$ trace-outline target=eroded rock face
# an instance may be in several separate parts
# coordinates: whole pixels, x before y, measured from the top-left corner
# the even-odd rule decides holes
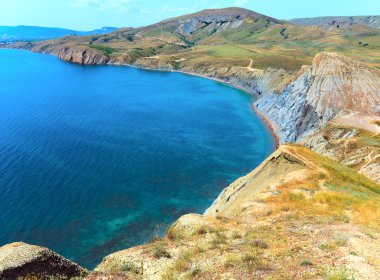
[[[55,56],[63,61],[86,65],[102,65],[106,64],[110,62],[110,58],[100,52],[85,46],[74,46],[55,44],[51,43],[51,41],[46,41],[42,42],[21,42],[12,44],[12,48],[17,49],[21,49],[28,50],[39,53],[50,54]],[[114,64],[118,64],[119,60],[112,63]],[[121,57],[119,61],[122,61]]]
[[[354,59],[335,53],[321,53],[315,57],[311,66],[303,68],[300,72],[297,79],[284,88],[280,94],[275,94],[269,95],[259,100],[256,105],[258,109],[262,112],[273,122],[278,126],[278,130],[282,142],[296,142],[320,128],[337,115],[355,112],[370,115],[380,115],[380,71],[374,68],[368,66]]]
[[[25,243],[18,242],[14,243],[8,244],[0,248],[0,279],[5,279],[9,280],[14,279],[61,279],[63,280],[75,277],[83,277],[87,274],[87,270],[46,248],[37,246],[30,245]]]
[[[282,22],[276,19],[241,8],[228,8],[224,9],[211,9],[205,10],[192,14],[168,20],[160,23],[162,24],[178,26],[175,31],[179,34],[186,36],[199,32],[204,32],[211,34],[225,30],[237,28],[243,25],[247,21],[256,21],[261,20],[265,21],[269,24],[279,23]]]
[[[87,48],[85,49],[67,48],[64,48],[55,50],[54,51],[59,59],[69,62],[80,64],[91,65],[100,65],[107,64],[108,60],[110,59],[106,56],[101,54],[100,53]]]
[[[215,18],[210,17],[202,18],[195,18],[189,19],[181,23],[181,25],[177,28],[176,32],[183,35],[189,35],[201,29],[206,29],[206,32],[209,34],[229,29],[234,29],[239,27],[245,22],[238,18],[234,18],[223,16]]]

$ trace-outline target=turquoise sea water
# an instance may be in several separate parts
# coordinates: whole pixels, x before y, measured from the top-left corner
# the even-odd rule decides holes
[[[12,50],[0,50],[0,245],[15,241],[22,241],[48,247],[88,268],[93,268],[106,254],[148,241],[156,234],[162,234],[167,226],[183,214],[193,212],[202,213],[226,186],[261,163],[274,150],[274,142],[269,131],[251,108],[252,98],[243,92],[213,81],[181,74],[139,70],[127,67],[99,66],[80,66],[62,62],[51,56]]]

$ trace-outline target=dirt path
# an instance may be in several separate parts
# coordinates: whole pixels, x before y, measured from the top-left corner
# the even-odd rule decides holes
[[[258,69],[256,69],[252,67],[253,63],[253,59],[249,59],[249,61],[250,61],[248,66],[246,67],[241,67],[239,68],[245,69],[252,72],[256,71]]]

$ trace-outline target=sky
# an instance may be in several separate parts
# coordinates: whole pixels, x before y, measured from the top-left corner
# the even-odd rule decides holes
[[[301,17],[363,15],[380,15],[380,0],[0,0],[0,25],[26,25],[68,28],[78,30],[90,30],[105,26],[122,27],[137,27],[151,24],[161,20],[209,8],[219,8],[236,6],[245,8],[280,19],[289,19]]]

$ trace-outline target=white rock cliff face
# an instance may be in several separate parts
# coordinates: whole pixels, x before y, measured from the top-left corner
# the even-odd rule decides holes
[[[257,108],[267,116],[277,126],[281,142],[296,142],[309,135],[324,125],[335,116],[344,113],[356,112],[371,115],[380,115],[380,71],[374,68],[369,67],[358,61],[336,53],[321,53],[315,57],[311,66],[306,66],[301,69],[297,78],[287,86],[278,94],[269,94],[258,100],[256,103]]]

